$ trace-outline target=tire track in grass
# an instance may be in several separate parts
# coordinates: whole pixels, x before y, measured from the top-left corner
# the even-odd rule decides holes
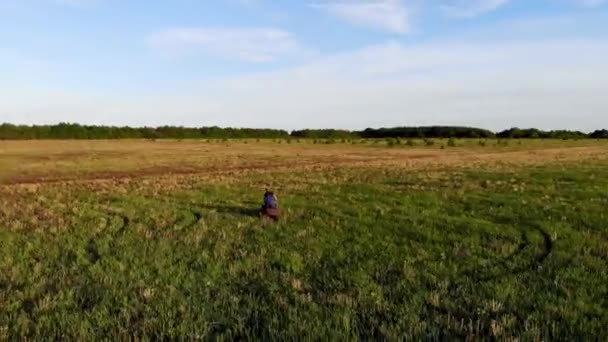
[[[170,223],[159,228],[171,228],[181,230],[190,228],[196,225],[202,219],[202,215],[199,211],[188,206],[183,206],[181,203],[169,200],[164,200],[158,201],[156,200],[151,202],[156,206],[160,206],[169,209],[170,213],[176,214],[177,218]],[[123,233],[127,231],[132,225],[135,219],[122,212],[122,210],[106,206],[100,207],[108,214],[118,217],[121,221],[121,225],[117,229],[118,232]],[[143,211],[137,213],[144,218],[151,218],[150,214]],[[140,222],[146,226],[150,226],[154,222],[143,222],[145,221]]]
[[[175,209],[180,211],[183,213],[187,213],[187,215],[181,215],[183,216],[181,220],[177,220],[173,225],[173,229],[182,230],[186,230],[191,228],[195,226],[200,222],[202,218],[202,214],[197,210],[193,209],[189,207],[175,207]]]
[[[118,240],[122,239],[124,235],[130,228],[133,223],[137,219],[124,213],[124,209],[108,205],[91,203],[90,201],[82,201],[79,205],[86,207],[93,217],[106,219],[108,223],[104,228],[96,232],[92,237],[88,239],[88,243],[84,247],[84,251],[91,263],[96,263],[105,256],[101,253],[98,247],[98,240],[109,240],[112,245],[116,244]],[[182,220],[177,220],[166,227],[180,228],[179,230],[187,229],[195,226],[202,218],[202,213],[199,211],[190,207],[174,207],[170,210],[174,212],[177,210],[188,214],[182,215]],[[145,213],[140,213],[145,216]]]
[[[95,220],[98,228],[94,230],[91,236],[85,238],[86,244],[82,246],[85,255],[91,264],[96,264],[105,257],[100,251],[98,241],[105,239],[116,240],[119,234],[124,233],[130,224],[130,220],[128,216],[118,213],[116,209],[106,207],[108,206],[95,204],[90,201],[84,200],[77,200],[73,205],[85,209],[88,214],[81,214],[76,217],[81,221],[88,219]],[[99,219],[106,220],[106,225],[101,226]],[[113,224],[118,217],[119,225]],[[106,228],[109,228],[111,233],[107,234]]]
[[[102,213],[108,216],[119,219],[120,223],[117,229],[116,228],[117,233],[123,234],[124,233],[128,230],[132,222],[131,218],[125,214],[113,208],[110,208],[103,206],[98,208],[102,209],[101,213]]]
[[[542,252],[520,267],[509,268],[507,264],[509,260],[512,260],[523,254],[530,246],[530,240],[526,230],[520,226],[522,240],[515,252],[500,262],[485,268],[487,270],[497,266],[502,267],[503,271],[483,275],[483,270],[477,269],[471,269],[464,272],[464,277],[451,282],[447,290],[450,298],[468,298],[466,294],[468,290],[472,289],[480,283],[488,282],[502,279],[506,277],[519,275],[528,272],[532,272],[543,265],[553,252],[554,246],[550,235],[541,226],[536,223],[528,223],[530,228],[542,237]],[[459,333],[453,329],[464,329],[468,326],[464,323],[476,324],[474,333],[488,336],[492,332],[491,322],[499,312],[491,313],[486,317],[477,311],[479,304],[471,303],[461,304],[455,307],[447,307],[443,305],[437,306],[427,302],[427,314],[443,316],[447,316],[449,326],[447,328],[453,333]],[[509,313],[515,315],[520,322],[524,322],[527,318],[517,311],[509,311]],[[450,325],[450,319],[454,325]]]
[[[176,228],[180,222],[185,222],[192,221],[189,223],[187,223],[178,230],[183,230],[192,228],[198,224],[203,218],[203,214],[200,209],[192,208],[198,203],[188,203],[184,201],[181,201],[175,197],[165,196],[166,199],[161,201],[163,204],[170,205],[174,209],[182,212],[186,212],[190,215],[190,219],[184,218],[173,223],[173,227]]]
[[[181,218],[179,218],[169,225],[174,229],[179,227],[179,230],[190,229],[200,222],[204,215],[198,209],[194,209],[190,206],[183,206],[183,203],[171,201],[163,201],[163,203],[170,204],[172,213],[176,211]],[[120,234],[125,233],[132,226],[134,219],[122,212],[122,210],[106,206],[97,206],[106,216],[120,219],[120,225],[116,228],[116,232]],[[179,215],[180,212],[183,213],[187,213],[186,215]],[[146,216],[144,212],[144,216]]]
[[[554,246],[553,245],[553,241],[550,235],[546,231],[539,227],[535,227],[542,235],[544,240],[545,248],[545,252],[537,261],[538,264],[543,264],[548,257],[550,256],[553,251]]]
[[[522,240],[515,252],[508,256],[506,258],[483,269],[474,268],[463,272],[467,278],[470,278],[477,282],[486,282],[500,279],[508,276],[517,275],[533,270],[542,265],[551,254],[553,250],[553,243],[549,234],[536,224],[532,224],[531,228],[541,236],[543,241],[542,242],[541,253],[530,261],[519,267],[509,268],[508,262],[516,259],[530,248],[530,240],[527,232],[522,228],[518,228],[522,231],[521,238]],[[497,266],[503,268],[503,271],[483,275],[485,271],[497,267]]]
[[[120,222],[116,230],[120,232],[124,232],[130,225],[132,220],[125,214],[120,212],[120,210],[109,206],[104,204],[96,204],[89,201],[83,200],[78,200],[74,204],[75,206],[82,207],[94,214],[93,218],[102,217],[110,221],[117,218]]]

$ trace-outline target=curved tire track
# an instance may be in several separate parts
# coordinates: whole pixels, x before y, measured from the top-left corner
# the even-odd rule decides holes
[[[187,229],[191,228],[200,222],[204,215],[198,209],[194,209],[190,206],[186,206],[182,203],[169,201],[165,204],[171,205],[173,211],[182,212],[188,214],[179,215],[183,217],[177,219],[171,224],[173,228],[179,227],[179,230]],[[107,217],[118,218],[120,222],[119,226],[114,229],[118,234],[126,232],[134,221],[132,218],[116,209],[103,206],[96,206],[97,211]]]
[[[521,228],[522,234],[522,240],[516,251],[500,262],[491,266],[486,268],[486,270],[499,265],[504,268],[504,271],[483,275],[483,270],[473,269],[465,272],[465,277],[450,283],[448,290],[451,296],[459,297],[471,290],[468,286],[474,287],[478,283],[501,279],[505,277],[517,275],[532,271],[541,267],[550,256],[553,251],[553,242],[550,235],[538,225],[534,223],[528,227],[542,236],[542,252],[526,264],[519,267],[509,268],[507,264],[508,260],[512,260],[523,254],[530,246],[530,241],[526,231]],[[489,335],[491,331],[490,321],[486,320],[475,310],[476,306],[474,303],[466,303],[462,306],[448,308],[442,305],[436,306],[426,303],[427,315],[442,315],[454,318],[454,322],[481,322],[478,333]],[[517,312],[511,312],[522,322],[527,318],[519,316]]]
[[[466,275],[476,281],[481,282],[485,282],[500,279],[509,276],[522,274],[526,272],[534,270],[543,264],[553,251],[553,243],[549,234],[536,224],[534,224],[531,228],[542,236],[543,240],[541,253],[530,261],[519,267],[509,268],[508,262],[515,259],[529,249],[530,245],[530,241],[528,237],[527,232],[522,230],[522,241],[515,252],[499,262],[486,268],[486,270],[498,266],[503,268],[504,270],[500,272],[496,272],[485,275],[483,275],[483,269],[473,269],[465,272]]]
[[[102,205],[93,206],[94,210],[103,215],[107,217],[116,218],[120,221],[120,223],[117,228],[115,228],[116,233],[124,233],[130,226],[132,221],[130,217],[123,213],[115,209]]]
[[[189,207],[176,207],[175,209],[183,212],[187,212],[193,219],[189,220],[184,217],[182,220],[177,220],[173,225],[174,229],[182,230],[186,230],[191,228],[197,225],[201,220],[203,216],[201,212],[197,210],[193,209]],[[182,225],[183,222],[189,222]]]

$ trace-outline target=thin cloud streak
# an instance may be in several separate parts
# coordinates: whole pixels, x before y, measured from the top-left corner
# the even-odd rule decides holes
[[[449,4],[444,4],[440,6],[445,15],[458,18],[469,18],[474,17],[496,10],[501,7],[506,5],[512,0],[458,0]]]
[[[411,30],[411,11],[402,0],[343,0],[339,1],[327,1],[316,3],[312,3],[308,6],[347,21],[355,25],[372,29],[398,34],[408,34]]]
[[[185,28],[172,28],[151,35],[147,40],[148,45],[160,51],[174,56],[195,55],[203,54],[221,58],[226,58],[255,63],[269,63],[283,57],[292,57],[306,53],[306,49],[302,47],[291,33],[277,28],[233,28],[187,27]]]

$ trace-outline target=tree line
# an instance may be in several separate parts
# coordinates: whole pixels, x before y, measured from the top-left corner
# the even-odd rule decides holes
[[[0,125],[0,139],[30,140],[39,139],[228,139],[251,138],[289,138],[290,134],[286,130],[268,129],[236,128],[204,127],[194,128],[167,126],[153,128],[149,127],[142,127],[138,128],[128,127],[98,126],[62,123],[55,125],[38,125],[32,126],[5,124]]]
[[[489,130],[470,127],[440,126],[380,128],[376,129],[370,128],[360,131],[355,131],[332,129],[314,129],[296,130],[289,132],[285,130],[269,129],[205,127],[195,128],[171,126],[153,127],[125,127],[82,125],[69,123],[62,123],[55,125],[14,125],[5,123],[0,126],[0,139],[5,140],[64,139],[246,139],[286,139],[293,138],[316,139],[363,139],[386,138],[461,138],[538,139],[608,139],[608,130],[604,129],[591,133],[563,130],[545,131],[537,129],[527,129],[513,128],[496,133]]]

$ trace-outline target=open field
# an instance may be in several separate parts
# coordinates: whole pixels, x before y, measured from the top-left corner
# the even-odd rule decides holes
[[[0,141],[0,338],[29,337],[109,338],[154,337],[289,339],[302,336],[335,340],[421,338],[552,340],[606,340],[608,336],[608,142],[592,141],[496,141],[460,140],[450,147],[447,140],[435,140],[433,146],[422,141],[389,147],[385,142],[326,143],[274,141]],[[265,186],[276,188],[285,216],[277,223],[258,219],[257,212]]]

